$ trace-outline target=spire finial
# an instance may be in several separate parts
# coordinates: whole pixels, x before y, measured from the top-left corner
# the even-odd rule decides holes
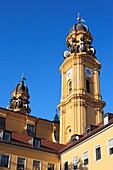
[[[26,79],[24,75],[24,73],[22,73],[22,77],[20,78],[23,80],[21,80],[24,84],[24,80],[26,80]]]
[[[84,22],[86,21],[81,18],[80,17],[80,13],[79,11],[77,15],[79,17],[77,19],[78,23]]]

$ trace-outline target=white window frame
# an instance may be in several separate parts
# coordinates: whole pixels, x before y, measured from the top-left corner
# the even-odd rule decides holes
[[[24,157],[22,157],[18,156],[17,159],[17,164],[18,162],[18,158],[26,159],[25,160],[25,164],[24,162],[25,165],[24,170],[26,170],[26,160],[28,160]],[[17,170],[17,166],[16,165],[16,170]]]
[[[95,161],[98,161],[102,159],[102,149],[101,145],[97,145],[97,147],[96,145],[94,149],[95,157]],[[101,158],[97,160],[96,157],[96,149],[99,148],[100,146],[101,152]]]
[[[0,157],[3,156],[9,156],[8,163],[8,167],[2,167],[4,168],[8,168],[9,170],[10,166],[11,163],[10,162],[11,159],[11,155],[7,154],[7,153],[3,154],[0,154]],[[1,169],[1,165],[0,167]],[[2,158],[0,158],[0,159],[1,159]]]
[[[42,162],[39,160],[33,159],[32,164],[32,170],[33,168],[33,161],[37,161],[40,162],[40,170],[42,169]]]
[[[72,166],[75,166],[74,165],[74,159],[77,159],[77,161],[75,165],[76,166],[77,164],[77,170],[78,168],[78,156],[74,156],[73,158],[73,162]],[[73,170],[75,169],[72,167]]]
[[[107,125],[109,122],[108,115],[103,118],[104,125]]]
[[[88,151],[86,151],[84,152],[83,153],[83,165],[86,166],[89,164],[89,155]],[[88,164],[84,165],[84,160],[87,159],[88,159]],[[86,159],[84,156],[84,154],[87,152],[87,156],[88,155]]]
[[[108,140],[108,156],[113,156],[113,154],[110,155],[110,149],[111,147],[112,149],[113,145],[110,147],[109,146],[109,141],[113,140],[113,138],[112,138]]]

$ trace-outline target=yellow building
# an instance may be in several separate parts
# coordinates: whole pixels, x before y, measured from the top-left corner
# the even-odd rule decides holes
[[[29,115],[31,111],[29,107],[29,97],[30,99],[28,88],[24,83],[25,79],[23,75],[21,82],[15,86],[15,88],[11,95],[10,103],[7,109],[0,108],[0,169],[23,170],[104,170],[112,170],[113,150],[113,114],[109,113],[103,114],[103,109],[105,104],[100,93],[100,74],[101,64],[96,57],[96,51],[92,46],[92,36],[87,26],[82,24],[83,20],[78,15],[77,24],[73,25],[66,39],[66,42],[68,50],[64,52],[64,60],[60,67],[60,69],[62,80],[61,91],[62,91],[60,103],[57,108],[60,110],[60,124],[57,113],[53,121],[39,118]]]

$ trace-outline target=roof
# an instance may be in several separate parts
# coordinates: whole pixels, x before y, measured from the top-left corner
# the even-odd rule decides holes
[[[54,153],[57,153],[58,155],[58,151],[63,148],[65,147],[65,145],[57,143],[50,141],[48,141],[44,139],[36,138],[37,139],[40,141],[40,147],[36,147],[33,145],[35,137],[34,139],[33,137],[26,135],[15,132],[12,132],[11,138],[10,142],[9,140],[5,140],[3,137],[3,135],[2,134],[6,131],[4,131],[0,129],[0,141],[3,142],[7,143],[8,144],[19,145],[17,146],[27,147],[38,150],[43,151]]]
[[[75,146],[83,141],[84,141],[95,134],[99,132],[107,127],[109,127],[112,123],[113,125],[113,118],[111,119],[110,119],[108,124],[104,125],[103,126],[102,122],[98,124],[98,127],[94,129],[90,132],[87,134],[83,134],[79,139],[74,141],[74,142],[69,141],[65,146],[65,147],[60,150],[59,149],[59,154],[60,154],[73,147],[74,146]]]
[[[57,151],[65,147],[66,145],[53,142],[42,139],[41,140],[41,146],[46,147],[44,148],[49,148],[53,149]]]

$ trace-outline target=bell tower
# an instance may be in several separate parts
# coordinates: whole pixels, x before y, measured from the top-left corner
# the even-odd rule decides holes
[[[87,26],[81,23],[86,22],[82,19],[81,19],[79,13],[77,19],[78,23],[73,25],[66,39],[66,43],[68,50],[64,52],[64,61],[60,67],[61,77],[62,77],[62,81],[61,92],[62,90],[60,105],[59,103],[58,107],[60,111],[60,141],[61,143],[65,143],[69,141],[70,140],[72,135],[75,134],[82,135],[85,131],[85,127],[91,124],[91,125],[95,125],[99,124],[102,120],[103,107],[105,106],[105,102],[102,101],[102,98],[100,92],[100,73],[101,65],[99,61],[97,59],[95,55],[96,54],[96,50],[91,45],[93,40],[92,36]]]

